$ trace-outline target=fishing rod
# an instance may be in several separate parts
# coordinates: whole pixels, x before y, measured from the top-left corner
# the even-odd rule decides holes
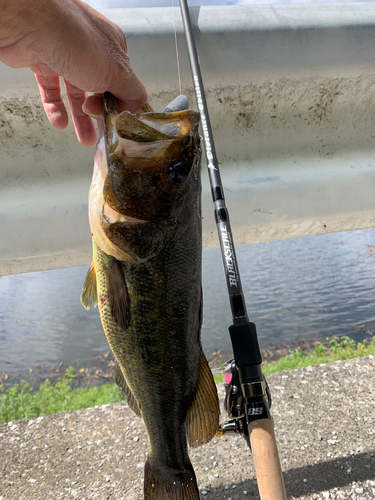
[[[227,363],[222,372],[232,373],[232,377],[225,400],[225,407],[232,420],[221,424],[218,434],[239,433],[245,438],[252,452],[260,496],[262,500],[286,500],[285,486],[276,441],[273,423],[270,412],[271,396],[261,368],[262,361],[255,324],[249,321],[238,266],[228,212],[226,206],[214,141],[195,42],[193,34],[187,0],[180,0],[180,7],[197,102],[201,118],[201,123],[215,216],[233,321],[229,329],[234,358]]]

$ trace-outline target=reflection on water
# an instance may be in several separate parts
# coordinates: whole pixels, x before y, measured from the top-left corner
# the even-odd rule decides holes
[[[270,341],[283,344],[301,337],[315,339],[333,335],[351,335],[360,324],[366,330],[375,330],[374,292],[375,288],[375,229],[253,244],[237,247],[237,253],[250,319],[256,323],[262,349]],[[0,372],[12,373],[21,371],[36,363],[50,363],[56,365],[63,359],[66,366],[78,359],[85,360],[109,348],[101,326],[97,309],[87,311],[81,306],[79,298],[88,267],[80,267],[5,277],[0,277]],[[209,353],[221,348],[227,354],[231,349],[227,327],[232,323],[219,249],[203,252],[204,316],[202,340],[205,351]]]
[[[256,323],[261,346],[265,346],[267,342],[286,343],[297,338],[320,338],[335,335],[350,335],[356,327],[363,324],[366,330],[375,330],[375,245],[375,230],[364,230],[254,244],[237,247],[237,254],[249,316]],[[219,275],[219,250],[214,249],[204,258],[206,286],[204,296],[206,300],[204,330],[205,344],[207,348],[229,346],[225,327],[231,320],[227,305],[227,298],[222,285],[223,278]]]

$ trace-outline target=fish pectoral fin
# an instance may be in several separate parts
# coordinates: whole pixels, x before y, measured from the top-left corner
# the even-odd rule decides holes
[[[109,265],[108,272],[108,292],[110,313],[114,321],[124,330],[126,330],[130,322],[130,301],[125,276],[124,269],[122,263],[116,259],[112,258]]]
[[[219,419],[220,411],[216,385],[205,355],[201,348],[200,361],[200,370],[197,390],[193,401],[187,412],[186,423],[187,436],[188,442],[191,447],[196,447],[208,442],[214,437],[219,424]]]
[[[86,276],[81,295],[80,299],[82,304],[87,310],[90,309],[92,304],[94,303],[94,307],[97,306],[98,302],[97,290],[96,273],[93,262]]]
[[[128,386],[121,368],[119,364],[117,364],[115,375],[115,381],[118,386],[121,393],[123,397],[127,399],[127,402],[129,406],[134,412],[137,416],[142,418],[140,408],[140,406],[136,400]]]

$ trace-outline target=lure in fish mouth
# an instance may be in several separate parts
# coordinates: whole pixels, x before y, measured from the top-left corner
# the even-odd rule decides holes
[[[122,261],[144,262],[158,254],[172,235],[191,190],[185,185],[193,182],[188,177],[196,176],[201,154],[197,129],[199,121],[199,112],[188,110],[169,113],[155,113],[151,112],[135,115],[126,111],[118,115],[116,102],[110,94],[104,100],[105,129],[98,145],[93,178],[89,198],[90,209],[89,214],[90,224],[94,239],[104,252]]]
[[[199,113],[191,110],[173,110],[173,103],[162,113],[147,112],[135,115],[125,112],[119,114],[113,97],[107,92],[104,97],[104,134],[98,142],[94,171],[89,197],[89,213],[94,257],[84,285],[81,300],[85,308],[98,304],[103,328],[111,348],[118,362],[115,380],[132,410],[144,421],[149,441],[149,454],[145,465],[144,498],[148,500],[199,500],[199,493],[193,468],[188,455],[187,443],[194,447],[207,442],[214,436],[219,422],[219,407],[216,386],[201,345],[202,303],[201,265],[202,247],[200,162]]]

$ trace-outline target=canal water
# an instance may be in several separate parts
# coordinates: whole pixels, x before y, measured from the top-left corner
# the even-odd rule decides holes
[[[288,345],[297,339],[317,340],[334,335],[355,336],[357,332],[375,332],[375,230],[356,231],[238,246],[237,253],[250,319],[257,324],[261,348],[265,349],[270,342],[274,347]],[[62,360],[66,367],[78,360],[87,362],[109,348],[101,326],[97,308],[87,311],[81,306],[79,298],[88,266],[2,277],[0,277],[0,373],[19,373],[36,364],[58,365]],[[231,351],[228,329],[231,318],[219,249],[203,251],[204,319],[202,333],[203,348],[208,355],[219,349],[227,356]]]

